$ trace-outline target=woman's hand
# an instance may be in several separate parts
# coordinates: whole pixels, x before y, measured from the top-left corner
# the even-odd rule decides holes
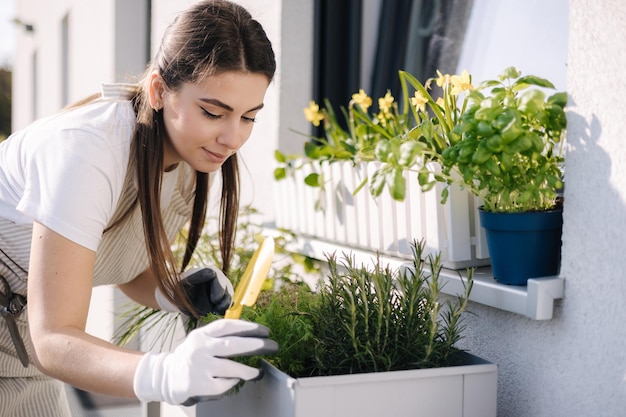
[[[183,288],[191,304],[194,308],[197,315],[201,317],[210,313],[223,315],[230,306],[232,302],[232,297],[234,292],[232,284],[222,271],[214,266],[204,268],[194,268],[184,272],[181,276],[180,284]],[[158,287],[155,292],[155,299],[161,310],[176,312],[182,311],[168,299]],[[193,315],[188,311],[182,310],[186,315]]]
[[[164,401],[173,405],[192,405],[198,402],[220,398],[242,380],[254,380],[261,376],[260,370],[228,359],[232,357],[271,354],[278,350],[278,344],[269,338],[269,330],[265,327],[255,323],[239,320],[220,319],[190,332],[186,340],[171,353],[146,353],[137,366],[134,378],[134,392],[141,401]]]

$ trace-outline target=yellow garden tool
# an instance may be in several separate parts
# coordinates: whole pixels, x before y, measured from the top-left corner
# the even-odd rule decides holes
[[[267,237],[257,249],[254,253],[235,290],[233,297],[233,304],[225,313],[225,318],[230,319],[239,319],[244,305],[249,306],[253,306],[261,290],[262,286],[268,275],[274,254],[274,241],[272,237]]]

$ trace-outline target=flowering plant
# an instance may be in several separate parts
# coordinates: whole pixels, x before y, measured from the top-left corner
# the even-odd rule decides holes
[[[379,161],[378,168],[355,189],[355,194],[368,182],[371,195],[378,197],[386,186],[394,199],[403,201],[406,188],[405,171],[415,173],[422,190],[426,191],[436,183],[457,184],[481,198],[487,211],[533,211],[551,209],[558,203],[557,194],[562,185],[563,148],[566,126],[565,106],[568,94],[559,91],[548,97],[544,90],[555,88],[549,80],[532,75],[522,76],[518,69],[509,66],[497,79],[485,81],[475,88],[468,73],[464,71],[459,75],[439,74],[423,84],[404,70],[399,72],[404,106],[401,110],[390,92],[378,100],[378,113],[370,112],[373,100],[362,90],[352,96],[348,109],[341,108],[347,129],[340,124],[331,104],[326,100],[323,110],[313,101],[305,111],[305,117],[317,127],[323,122],[324,136],[305,143],[304,158],[275,153],[279,165],[274,176],[278,180],[308,164],[315,168],[304,180],[309,186],[323,187],[325,181],[319,168],[324,163],[346,160],[356,164],[369,161]],[[434,82],[439,87],[437,100],[429,92]],[[443,187],[442,202],[447,200],[448,187]]]
[[[461,100],[463,93],[472,89],[471,78],[465,70],[461,75],[445,75],[438,71],[438,77],[429,79],[423,84],[410,74],[400,70],[399,75],[402,89],[403,105],[402,109],[389,91],[378,100],[378,112],[371,111],[373,100],[362,89],[353,94],[348,109],[342,108],[344,124],[340,123],[331,103],[326,101],[323,110],[312,100],[304,111],[306,119],[316,126],[323,122],[324,138],[314,138],[305,144],[303,159],[300,155],[288,156],[276,151],[275,156],[279,164],[274,173],[277,180],[284,178],[293,170],[300,169],[305,165],[313,165],[313,172],[304,179],[307,185],[323,188],[325,182],[320,169],[314,169],[325,163],[340,161],[351,161],[354,165],[362,162],[379,161],[380,165],[370,178],[365,178],[353,192],[358,192],[367,182],[372,196],[379,196],[386,186],[394,199],[403,201],[406,188],[405,171],[416,172],[423,191],[431,188],[436,181],[446,181],[438,172],[433,176],[427,165],[428,161],[442,162],[442,152],[452,145],[451,134],[467,104],[466,98]],[[441,96],[435,100],[429,91],[433,82],[441,89]]]

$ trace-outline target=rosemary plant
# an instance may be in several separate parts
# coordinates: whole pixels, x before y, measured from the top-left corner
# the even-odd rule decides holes
[[[457,350],[454,346],[463,332],[462,314],[466,309],[472,285],[472,270],[469,271],[464,294],[442,303],[440,276],[442,265],[439,256],[423,259],[425,243],[421,241],[412,243],[413,257],[413,267],[395,271],[381,265],[379,258],[372,269],[355,265],[354,258],[344,254],[339,265],[334,255],[328,258],[330,273],[319,289],[320,300],[313,312],[314,330],[317,341],[315,374],[322,375],[375,372],[448,366]]]

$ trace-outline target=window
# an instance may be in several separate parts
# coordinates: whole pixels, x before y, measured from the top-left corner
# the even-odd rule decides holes
[[[382,97],[389,89],[395,97],[399,97],[400,86],[398,76],[398,70],[406,70],[422,80],[435,76],[437,69],[449,73],[455,73],[472,2],[465,0],[415,0],[397,1],[347,0],[339,2],[331,0],[315,0],[314,99],[321,104],[326,98],[335,106],[347,106],[352,94],[362,88],[372,97]]]

